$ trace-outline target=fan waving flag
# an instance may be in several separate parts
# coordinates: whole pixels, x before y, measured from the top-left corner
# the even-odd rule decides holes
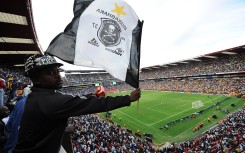
[[[127,83],[133,87],[138,88],[139,84],[140,49],[141,37],[143,21],[140,21],[138,17],[130,6],[122,0],[75,0],[74,7],[74,17],[71,23],[66,27],[64,31],[54,38],[47,49],[46,53],[56,56],[62,60],[75,65],[100,68],[105,70],[114,77]]]

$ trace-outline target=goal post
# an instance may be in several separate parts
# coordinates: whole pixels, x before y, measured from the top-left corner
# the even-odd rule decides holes
[[[199,101],[192,102],[192,107],[193,109],[197,109],[205,105],[203,103],[201,100],[197,100]]]

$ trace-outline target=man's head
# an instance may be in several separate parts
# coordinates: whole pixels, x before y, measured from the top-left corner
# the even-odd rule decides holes
[[[58,89],[62,87],[62,80],[59,72],[60,72],[61,69],[59,67],[63,65],[63,64],[57,62],[52,56],[46,55],[33,55],[26,60],[25,65],[25,74],[30,77],[33,83],[33,86],[43,88],[54,89]]]

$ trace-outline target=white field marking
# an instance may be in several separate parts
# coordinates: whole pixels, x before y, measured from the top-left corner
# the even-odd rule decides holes
[[[127,119],[126,120],[126,121],[131,123],[131,127],[132,126],[138,129],[140,127],[136,126],[135,127],[135,123]]]
[[[147,97],[155,94],[159,94],[159,91],[155,91],[157,92],[151,92],[146,95],[144,94],[141,96]],[[166,95],[167,95],[167,94],[163,94]],[[169,94],[171,93],[167,93]]]
[[[146,124],[143,122],[127,114],[126,114],[123,112],[119,110],[116,110],[119,112],[133,119],[134,120],[135,120],[141,123],[142,124],[143,124],[148,127],[157,131],[165,135],[166,136],[170,137],[171,136],[164,133],[160,130],[150,126],[150,124]]]
[[[214,101],[215,99],[222,98],[223,101],[223,97],[219,96],[213,99],[209,97],[210,100],[202,102],[205,103],[209,103]],[[225,98],[224,97],[224,99],[225,99]]]
[[[235,101],[233,102],[235,103],[240,100],[238,99]],[[227,107],[223,107],[225,108],[229,107],[229,105],[225,106]],[[229,115],[229,114],[228,113],[228,115]]]
[[[161,103],[159,104],[150,106],[149,108],[155,107],[163,104],[170,103],[170,101],[171,101],[171,104],[176,102],[180,102],[178,100],[182,99],[183,98],[173,99],[175,100],[169,100],[165,102],[162,102],[166,100],[162,100],[165,98],[162,98]]]
[[[200,101],[202,102],[206,104],[206,103],[210,103],[211,102],[215,99],[223,98],[222,99],[224,98],[221,97],[217,97],[211,100],[205,101]],[[187,104],[181,105],[180,107],[187,105],[189,105],[189,103]],[[178,108],[177,106],[176,108]]]
[[[184,106],[189,105],[190,105],[190,103],[186,103],[188,104],[184,104],[178,107],[175,107],[182,110],[186,109],[182,107]]]
[[[174,107],[181,110],[185,110],[186,109],[181,107],[184,107],[182,106],[189,105],[189,103],[185,103],[185,104],[178,106],[180,107]],[[181,99],[182,99],[182,98],[181,97]],[[179,102],[179,101],[178,100],[178,102]]]
[[[143,96],[147,97],[155,94],[159,94],[160,91],[156,91],[158,92],[151,92],[150,94],[144,95],[143,93]],[[160,96],[163,96],[171,94],[173,92],[161,92],[162,95]]]
[[[182,108],[179,107],[182,107],[190,104],[191,103],[187,103],[185,104],[184,104],[178,107],[180,108],[181,110]],[[177,106],[176,108],[178,108]]]
[[[158,111],[154,109],[151,108],[155,107],[166,103],[169,103],[169,101],[167,102],[162,102],[164,98],[162,98],[161,103],[156,105],[153,105],[147,108],[147,109],[157,112],[167,115],[172,115],[167,113],[166,113],[162,111]],[[171,100],[174,101],[170,103],[173,103],[178,102],[179,99],[183,99],[182,98],[178,98],[178,99]],[[183,110],[182,108],[181,110]]]
[[[166,115],[172,115],[161,111],[158,111],[150,108],[155,107],[157,106],[160,105],[167,103],[168,103],[170,102],[163,102],[162,103],[163,99],[162,97],[161,104],[154,105],[148,108],[149,109],[156,112],[159,112]],[[189,105],[189,103],[187,104],[182,105],[179,107],[175,107],[178,109],[182,110],[186,110],[186,109],[181,107],[184,107],[182,106]],[[183,99],[181,98],[177,98],[179,99],[174,99],[173,102],[170,103],[172,103],[179,102],[180,99]],[[205,102],[206,102],[206,101],[205,100]]]
[[[167,119],[172,117],[177,116],[177,115],[189,110],[193,108],[188,108],[190,109],[185,109],[185,111],[180,112],[176,114],[172,115],[168,117],[158,121],[148,125],[150,125],[150,126],[163,121]],[[214,99],[220,98],[218,97]],[[211,100],[210,99],[210,101],[211,101]]]
[[[158,94],[160,92],[158,91],[156,92],[150,92],[152,93],[145,95],[140,96],[142,97],[146,97],[151,96],[155,94]],[[164,96],[168,94],[171,94],[169,93],[162,95]],[[163,99],[163,98],[162,97],[162,99]]]
[[[205,104],[206,104],[212,102],[212,100],[220,98],[221,97],[217,97],[211,100],[205,101],[201,101]],[[180,107],[183,107],[181,106],[189,105],[189,103],[182,105],[178,107],[175,108],[184,109]],[[209,102],[209,101],[210,101],[211,102]]]
[[[153,111],[163,114],[168,115],[172,115],[167,113],[166,113],[162,111],[158,111],[153,109],[149,107],[150,108],[146,108],[148,109],[152,111]]]

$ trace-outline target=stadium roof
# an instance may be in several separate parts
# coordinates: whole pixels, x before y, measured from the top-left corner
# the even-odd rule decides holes
[[[23,64],[25,59],[27,55],[33,54],[37,54],[42,53],[41,45],[40,47],[37,36],[34,25],[33,17],[32,13],[31,0],[1,0],[0,11],[0,64],[16,65]]]
[[[161,65],[157,65],[143,68],[140,70],[148,70],[157,69],[163,67],[174,66],[182,64],[186,64],[194,61],[203,61],[213,59],[215,59],[225,55],[231,56],[232,55],[237,54],[241,52],[245,52],[245,45],[241,46],[240,46],[232,48],[227,49],[220,51],[215,52],[203,55],[188,59],[183,60]]]

